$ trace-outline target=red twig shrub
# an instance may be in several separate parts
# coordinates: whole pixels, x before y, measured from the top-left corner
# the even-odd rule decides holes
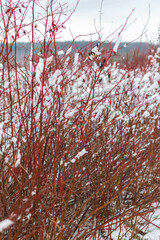
[[[27,6],[23,9],[23,3],[18,2],[10,6],[1,6],[1,14],[3,25],[2,29],[4,37],[1,43],[1,60],[2,64],[0,86],[0,157],[1,177],[0,188],[1,192],[0,205],[0,239],[77,239],[111,239],[116,230],[122,239],[127,233],[132,240],[136,234],[144,235],[146,224],[151,220],[146,221],[154,210],[154,203],[159,201],[159,181],[158,174],[160,169],[159,158],[160,131],[159,106],[160,101],[159,94],[160,79],[159,70],[159,52],[155,51],[149,56],[147,65],[143,71],[138,68],[124,70],[117,66],[116,61],[111,61],[112,52],[106,56],[104,51],[99,44],[90,49],[89,45],[77,52],[72,51],[71,46],[64,52],[57,49],[56,38],[64,23],[60,21],[66,6],[47,5],[46,16],[35,18],[36,1],[28,2],[28,7],[32,6],[32,22],[24,27]],[[30,56],[24,66],[19,66],[16,54],[17,42],[20,37],[26,34],[30,38],[31,48]],[[45,32],[50,34],[44,38],[43,47],[38,55],[35,48],[35,40],[38,40],[38,24],[43,24]],[[54,52],[50,51],[50,44],[54,42]],[[11,49],[15,47],[15,54],[12,60]],[[10,219],[8,223],[3,219]]]

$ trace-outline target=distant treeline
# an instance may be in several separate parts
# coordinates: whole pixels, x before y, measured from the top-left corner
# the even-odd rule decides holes
[[[73,51],[82,50],[87,46],[87,45],[92,47],[97,44],[95,43],[97,42],[81,41],[77,41],[75,42],[69,41],[65,42],[57,42],[56,45],[57,51],[64,50],[64,53],[72,44],[72,47]],[[133,50],[135,50],[139,48],[141,51],[145,51],[148,49],[149,49],[150,44],[148,43],[143,42],[139,43],[139,42],[130,43],[126,42],[121,42],[119,48],[119,54],[124,54]],[[17,43],[16,44],[16,53],[18,61],[22,61],[23,59],[28,57],[30,53],[31,49],[31,43],[21,42]],[[37,53],[42,49],[42,50],[46,47],[44,42],[36,42],[34,46]],[[104,42],[103,44],[102,42],[102,47],[107,46],[107,45],[112,49],[114,45],[114,43]],[[13,45],[12,48],[11,55],[14,56],[15,54],[15,45]],[[54,43],[51,43],[49,48],[54,51]],[[4,53],[3,53],[1,57],[1,61],[3,59]]]

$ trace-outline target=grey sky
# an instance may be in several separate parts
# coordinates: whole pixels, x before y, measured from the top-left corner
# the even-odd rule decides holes
[[[128,21],[127,28],[123,31],[122,36],[122,41],[132,41],[140,36],[149,17],[149,21],[145,29],[145,32],[142,37],[142,41],[150,41],[154,42],[157,40],[158,32],[158,27],[160,20],[160,0],[103,0],[103,4],[101,20],[101,26],[103,29],[103,39],[106,39],[111,33],[116,32],[109,40],[115,39],[121,29],[114,31],[125,23],[127,18],[133,9],[136,8]],[[94,32],[100,28],[99,15],[101,3],[101,0],[80,0],[80,2],[75,13],[66,25],[67,29],[63,34],[65,40],[72,38],[68,30],[70,29],[74,38],[78,35],[84,35],[89,33]],[[70,8],[76,5],[77,0],[63,0],[63,2],[67,2]],[[96,39],[98,35],[95,35],[91,38]],[[149,7],[150,9],[150,17],[149,14]],[[89,36],[84,39],[90,38]]]

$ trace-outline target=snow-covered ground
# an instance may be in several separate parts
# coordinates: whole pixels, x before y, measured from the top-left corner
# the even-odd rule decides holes
[[[151,220],[152,224],[151,222],[145,230],[145,234],[146,233],[144,236],[140,235],[139,236],[141,240],[143,236],[143,239],[146,240],[160,240],[160,208],[157,208],[153,214],[152,215]],[[119,236],[124,236],[124,237],[119,239],[124,240],[130,240],[131,238],[130,239],[130,234],[128,233],[127,235],[126,230],[126,229],[122,227],[121,231],[121,235]],[[112,236],[113,240],[117,240],[120,232],[120,229],[118,229],[112,233]]]
[[[150,224],[148,230],[147,229],[147,234],[145,235],[145,239],[148,240],[160,240],[160,209],[159,207],[157,210],[156,209],[152,217],[152,224]],[[159,228],[155,227],[158,226]],[[156,225],[153,225],[154,224]]]

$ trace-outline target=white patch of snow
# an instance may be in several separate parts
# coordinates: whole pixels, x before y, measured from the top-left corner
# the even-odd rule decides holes
[[[17,140],[17,138],[16,137],[12,137],[11,141],[16,144]]]
[[[43,73],[44,64],[44,60],[41,58],[40,58],[36,68],[36,81],[39,83],[41,83],[40,78],[42,71]]]
[[[64,65],[66,68],[70,59],[70,57],[68,56],[65,61]]]
[[[3,134],[3,127],[4,123],[2,121],[0,124],[0,141],[1,141]]]
[[[100,53],[97,46],[96,46],[90,51],[96,55],[101,55],[101,51]]]
[[[62,51],[61,49],[59,52],[58,50],[58,55],[63,55],[64,53],[63,49]]]
[[[72,50],[72,46],[67,50],[66,55],[69,55],[70,54]]]
[[[144,117],[146,118],[150,116],[150,113],[147,111],[146,110],[143,114],[143,118]]]
[[[4,87],[6,90],[9,86],[9,83],[10,82],[6,81],[4,83]]]
[[[18,150],[16,163],[15,164],[15,168],[19,166],[21,161],[21,155],[19,150]]]
[[[15,223],[13,221],[9,219],[6,219],[0,222],[0,232],[2,232],[9,227]]]
[[[76,158],[74,158],[70,161],[73,163],[76,163],[74,162],[85,154],[88,153],[85,148],[81,150],[75,157]]]
[[[149,227],[147,234],[145,235],[145,239],[148,240],[160,240],[160,208],[158,209],[156,209],[152,217],[151,223],[153,223],[153,224],[150,224]],[[154,223],[155,225],[153,225]],[[159,227],[156,227],[157,226]]]
[[[79,53],[76,53],[74,59],[74,66],[78,65],[79,55]]]
[[[74,116],[74,114],[78,111],[76,110],[70,110],[72,111],[67,111],[69,112],[65,113],[65,118],[70,118]]]
[[[49,57],[46,59],[46,64],[47,66],[52,63],[54,58],[53,55]]]
[[[3,64],[0,63],[0,72],[3,68]]]
[[[50,86],[55,86],[55,89],[56,87],[63,79],[63,77],[60,70],[58,69],[57,69],[52,76],[48,79],[49,85]]]
[[[35,190],[31,192],[31,196],[36,195],[36,190]]]
[[[61,92],[61,88],[59,84],[57,87],[57,91],[60,93]]]
[[[29,221],[31,217],[31,213],[30,213],[26,216],[26,217]]]
[[[122,40],[122,36],[120,34],[117,39],[113,48],[113,52],[117,53],[118,52],[118,48]]]
[[[92,67],[94,71],[97,71],[99,68],[96,62],[93,62],[93,66]]]

